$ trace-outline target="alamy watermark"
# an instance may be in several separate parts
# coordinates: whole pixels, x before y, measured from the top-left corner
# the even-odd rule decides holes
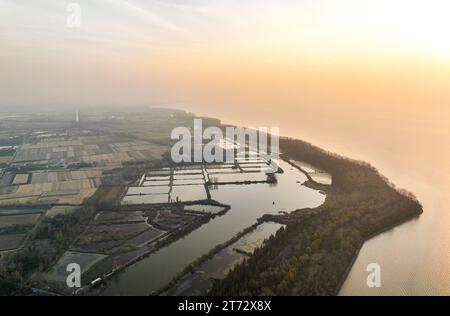
[[[178,127],[172,130],[171,137],[174,140],[178,140],[173,146],[171,150],[171,157],[173,162],[178,163],[220,163],[238,160],[240,161],[251,160],[259,158],[263,160],[267,163],[267,168],[266,173],[273,173],[278,171],[279,149],[279,128],[275,127],[269,128],[263,127],[257,128],[225,127],[225,136],[222,129],[218,127],[210,126],[203,130],[203,123],[202,119],[194,119],[193,136],[189,127]]]
[[[75,263],[71,263],[67,265],[66,271],[69,273],[67,277],[66,282],[68,288],[81,288],[81,268],[79,264]]]
[[[81,26],[81,5],[75,2],[72,2],[67,5],[66,10],[68,14],[66,20],[66,24],[68,28],[80,28]]]
[[[370,288],[380,288],[381,286],[381,266],[377,263],[371,263],[367,265],[366,270],[369,273],[366,280],[367,286]]]

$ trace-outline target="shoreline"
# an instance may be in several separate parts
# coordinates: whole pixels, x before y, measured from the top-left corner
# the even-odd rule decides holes
[[[169,289],[187,274],[200,265],[219,252],[255,229],[264,222],[279,222],[275,220],[282,215],[275,215],[272,219],[267,219],[263,217],[259,218],[256,223],[248,227],[227,241],[218,245],[210,251],[196,259],[164,286],[154,292],[149,295],[160,295]],[[357,259],[362,248],[367,241],[381,234],[397,227],[420,216],[420,214],[416,214],[402,219],[378,231],[373,233],[360,242],[350,262],[340,280],[333,296],[338,296],[341,289],[352,269]],[[130,266],[138,262],[171,243],[167,244],[166,237],[170,237],[170,233],[162,236],[158,239],[162,244],[146,251],[131,259],[125,264],[102,277],[103,282],[110,282],[113,277],[119,274]],[[311,188],[318,190],[322,190],[327,191],[332,190],[332,185],[327,185],[321,184],[313,180],[309,173],[304,170],[300,167],[293,163],[288,155],[283,155],[282,159],[290,165],[304,174],[308,180],[304,183],[310,183]],[[106,289],[103,287],[97,289],[92,285],[87,285],[88,291],[93,291],[100,295]],[[120,208],[130,209],[146,207],[144,205],[139,205],[132,207],[123,206]],[[193,230],[185,232],[188,234]],[[284,223],[282,221],[278,223]]]
[[[291,159],[305,162],[323,170],[332,175],[332,183],[328,188],[325,203],[307,213],[298,210],[287,216],[276,216],[287,225],[286,231],[278,235],[262,248],[257,259],[251,256],[245,265],[240,265],[223,280],[215,284],[210,294],[219,296],[226,295],[265,295],[270,296],[289,295],[337,296],[345,282],[365,242],[382,233],[420,216],[424,212],[421,203],[408,191],[397,189],[369,163],[355,160],[331,153],[316,146],[298,139],[282,138],[280,142],[284,159],[310,179],[305,171],[290,162]],[[269,277],[266,271],[270,271],[279,277],[274,279]],[[250,287],[246,279],[255,280]]]
[[[350,263],[340,281],[335,292],[334,296],[339,296],[339,292],[341,291],[342,287],[346,281],[355,263],[359,256],[359,254],[366,242],[377,236],[378,236],[386,232],[394,229],[406,223],[415,219],[419,218],[422,213],[420,214],[411,216],[401,220],[397,223],[393,223],[392,225],[388,226],[377,232],[375,232],[369,236],[359,244],[357,250],[353,256]],[[313,180],[309,173],[304,170],[298,166],[289,159],[284,159],[292,166],[300,171],[305,174],[309,181],[316,185],[322,185]],[[332,186],[325,186],[329,188]]]
[[[246,228],[227,241],[214,247],[213,249],[201,256],[196,259],[190,264],[183,269],[180,273],[174,276],[174,278],[165,285],[159,289],[150,294],[150,296],[158,296],[167,291],[172,287],[186,275],[196,268],[205,262],[213,257],[222,250],[236,242],[243,237],[248,234],[252,232],[265,222],[267,222],[259,218],[256,223]]]
[[[412,216],[399,221],[398,223],[393,223],[392,225],[385,228],[379,231],[374,233],[361,242],[357,250],[353,256],[350,264],[347,268],[345,273],[340,281],[335,293],[334,296],[340,296],[339,294],[349,275],[354,266],[355,263],[359,256],[360,252],[367,241],[368,241],[389,231],[394,230],[394,229],[415,219],[418,219],[423,212],[420,214],[414,215]]]
[[[309,290],[312,295],[322,295],[326,292],[330,295],[338,295],[346,281],[365,243],[371,239],[420,216],[423,211],[419,202],[407,193],[398,190],[374,168],[367,163],[346,158],[321,149],[304,141],[282,137],[281,142],[283,150],[282,159],[305,175],[308,180],[301,185],[326,192],[325,205],[314,208],[307,214],[300,214],[299,210],[293,210],[289,216],[273,215],[273,219],[284,219],[290,227],[290,237],[298,238],[303,245],[294,255],[298,257],[305,254],[316,255],[317,249],[306,251],[306,242],[294,234],[304,228],[304,235],[315,236],[314,231],[305,228],[308,223],[315,220],[320,223],[316,232],[325,230],[334,220],[337,228],[344,230],[344,240],[337,239],[337,244],[341,241],[346,242],[345,238],[354,237],[346,230],[356,230],[359,235],[350,241],[350,246],[345,245],[331,249],[319,244],[319,249],[326,257],[318,257],[319,264],[311,263],[300,273],[307,273],[308,268],[323,269],[324,274],[312,272],[310,284],[303,286],[297,278],[293,283],[296,287],[287,288],[285,292],[300,295]],[[210,215],[204,222],[200,220],[177,229],[173,234],[164,234],[151,242],[135,250],[134,257],[123,265],[100,277],[105,281],[137,262],[183,237],[210,220]],[[313,180],[310,174],[291,161],[291,159],[307,162],[312,164],[332,175],[333,181],[331,185],[321,184]],[[102,205],[100,200],[94,200],[100,188],[83,205],[73,205],[81,208],[92,207],[97,211],[104,209],[133,209],[129,206],[112,204]],[[2,206],[0,209],[45,209],[56,205],[20,205]],[[95,288],[87,283],[82,294],[91,295],[101,294],[104,288]],[[292,247],[292,240],[282,238],[288,234],[280,234],[278,241],[286,248]],[[328,271],[331,261],[340,266],[334,275]],[[276,251],[270,265],[280,267]],[[139,163],[122,167],[140,171]],[[137,209],[149,207],[147,205],[136,205]],[[207,253],[196,258],[193,263],[203,258]],[[324,281],[330,274],[334,279]],[[282,295],[283,292],[274,291],[275,295]],[[328,243],[324,234],[319,236]],[[359,206],[364,203],[369,205],[365,208]],[[257,226],[265,219],[258,219]],[[248,277],[255,277],[249,271]],[[276,289],[269,282],[270,289]],[[231,184],[252,184],[248,183],[228,183]],[[248,261],[256,261],[251,256]],[[346,256],[340,258],[336,253]],[[338,181],[334,182],[335,174]],[[240,293],[240,287],[235,294]],[[317,285],[317,289],[310,285]],[[345,218],[340,222],[341,216]],[[357,213],[358,217],[352,217]],[[232,274],[231,271],[226,279]],[[285,148],[288,153],[284,153]]]

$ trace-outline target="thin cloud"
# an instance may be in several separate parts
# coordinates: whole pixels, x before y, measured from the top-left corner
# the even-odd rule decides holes
[[[181,10],[189,11],[192,12],[205,14],[209,12],[210,12],[210,8],[206,5],[188,4],[175,3],[170,1],[158,0],[153,0],[153,2],[158,4],[159,5],[176,9]]]
[[[134,14],[138,15],[144,18],[149,22],[154,25],[162,29],[174,32],[181,33],[188,33],[187,30],[175,24],[160,16],[148,9],[144,9],[128,1],[124,0],[107,0],[111,3]]]

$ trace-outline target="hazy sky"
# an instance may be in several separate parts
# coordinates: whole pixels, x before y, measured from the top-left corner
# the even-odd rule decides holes
[[[448,258],[448,210],[450,191],[450,19],[450,0],[86,0],[74,1],[81,5],[81,28],[68,28],[66,7],[70,0],[0,0],[0,109],[49,105],[75,109],[100,105],[130,106],[161,102],[181,102],[187,109],[244,125],[279,127],[281,134],[303,138],[342,154],[370,161],[399,186],[412,190],[425,205],[425,223],[406,236],[409,246],[383,243],[383,247],[391,246],[401,266],[394,266],[395,274],[401,273],[400,284],[418,284],[430,276],[441,286],[449,287]],[[420,271],[404,268],[405,249],[418,253],[418,261],[410,260],[413,266],[424,257],[434,257],[429,269]],[[428,231],[437,232],[432,240],[422,235]],[[422,240],[422,252],[412,240]],[[439,250],[441,258],[429,249]],[[440,225],[425,224],[440,221]]]
[[[441,98],[449,84],[450,44],[450,2],[443,0],[375,0],[307,0],[213,0],[89,0],[73,1],[81,5],[81,28],[66,27],[68,1],[54,0],[0,0],[0,105],[32,105],[141,104],[155,101],[220,100],[225,96],[256,103],[257,96],[267,100],[281,95],[291,101],[297,98],[300,90],[304,99],[327,103],[332,99],[360,102],[367,99],[405,98],[403,94],[421,87],[416,99]]]

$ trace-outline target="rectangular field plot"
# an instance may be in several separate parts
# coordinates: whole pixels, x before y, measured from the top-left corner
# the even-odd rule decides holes
[[[169,186],[170,184],[170,180],[164,180],[162,181],[144,181],[142,184],[142,186]]]
[[[245,173],[246,172],[262,172],[267,170],[268,172],[269,168],[267,165],[263,167],[253,167],[249,168],[245,167],[246,168],[242,167],[242,169]]]
[[[165,194],[169,193],[169,186],[147,186],[143,187],[131,187],[128,189],[127,196],[136,195],[141,195],[160,194]]]
[[[17,225],[34,225],[37,221],[41,214],[24,214],[22,215],[21,215],[0,216],[0,228]]]
[[[174,175],[191,174],[202,174],[203,170],[204,169],[200,168],[196,167],[198,168],[186,169],[175,169],[174,171]]]
[[[240,173],[240,170],[236,168],[218,168],[216,169],[207,169],[208,174],[231,174]]]
[[[81,270],[82,274],[85,273],[97,263],[106,258],[107,256],[101,254],[85,253],[76,252],[70,251],[64,252],[64,254],[53,267],[49,273],[50,278],[59,281],[65,282],[67,277],[67,266],[71,263],[75,263],[80,265]]]
[[[5,157],[4,156],[0,156],[0,164],[6,164],[10,162],[12,160],[13,156],[9,156]]]
[[[207,170],[212,169],[234,169],[232,168],[236,165],[233,163],[226,163],[222,164],[211,164],[206,166],[206,168]]]
[[[12,250],[18,248],[26,236],[26,234],[11,234],[7,235],[0,235],[0,251],[8,250]]]
[[[54,182],[58,182],[74,180],[80,180],[96,178],[100,178],[102,175],[102,171],[98,170],[80,170],[76,171],[70,171],[48,172],[34,172],[32,175],[31,184],[43,183]]]
[[[170,196],[170,200],[171,202],[180,201],[180,202],[185,201],[191,201],[206,200],[207,198],[207,194],[204,185],[185,185],[181,186],[173,186],[172,189]]]
[[[238,159],[238,163],[241,165],[254,164],[267,164],[264,160],[260,159]]]
[[[155,194],[153,195],[143,195],[125,196],[123,200],[122,201],[122,205],[130,205],[149,204],[157,204],[168,203],[169,201],[169,195],[167,194]]]
[[[165,181],[170,180],[170,175],[166,175],[168,176],[147,176],[145,179],[145,181]]]
[[[173,180],[173,186],[182,185],[190,185],[203,184],[205,183],[203,178],[199,179],[195,179],[177,180]]]
[[[219,184],[222,183],[233,183],[256,182],[260,182],[267,181],[267,175],[264,173],[242,173],[238,174],[211,174],[210,177],[210,182]]]
[[[14,161],[19,162],[38,161],[56,163],[64,158],[69,162],[80,162],[107,164],[112,164],[130,161],[138,161],[150,159],[161,159],[161,156],[165,150],[164,146],[149,143],[144,141],[122,142],[115,142],[111,137],[101,136],[80,136],[75,139],[68,139],[65,137],[46,140],[42,140],[36,143],[28,144],[23,145],[16,155]]]
[[[20,185],[16,193],[19,194],[28,194],[39,195],[45,193],[70,192],[73,192],[83,190],[95,188],[100,185],[101,181],[96,181],[93,179],[83,179],[83,180],[57,181],[45,183],[41,183]]]
[[[203,179],[203,173],[199,174],[195,174],[189,175],[184,174],[178,175],[174,175],[174,180],[178,180],[195,179]]]
[[[169,169],[160,169],[162,170],[157,170],[149,171],[147,174],[147,176],[169,176],[171,174],[171,170]]]
[[[268,166],[268,164],[264,162],[260,163],[246,163],[240,164],[240,167],[243,168],[261,167]]]
[[[29,174],[16,174],[12,183],[12,185],[18,185],[27,184],[29,179]]]

